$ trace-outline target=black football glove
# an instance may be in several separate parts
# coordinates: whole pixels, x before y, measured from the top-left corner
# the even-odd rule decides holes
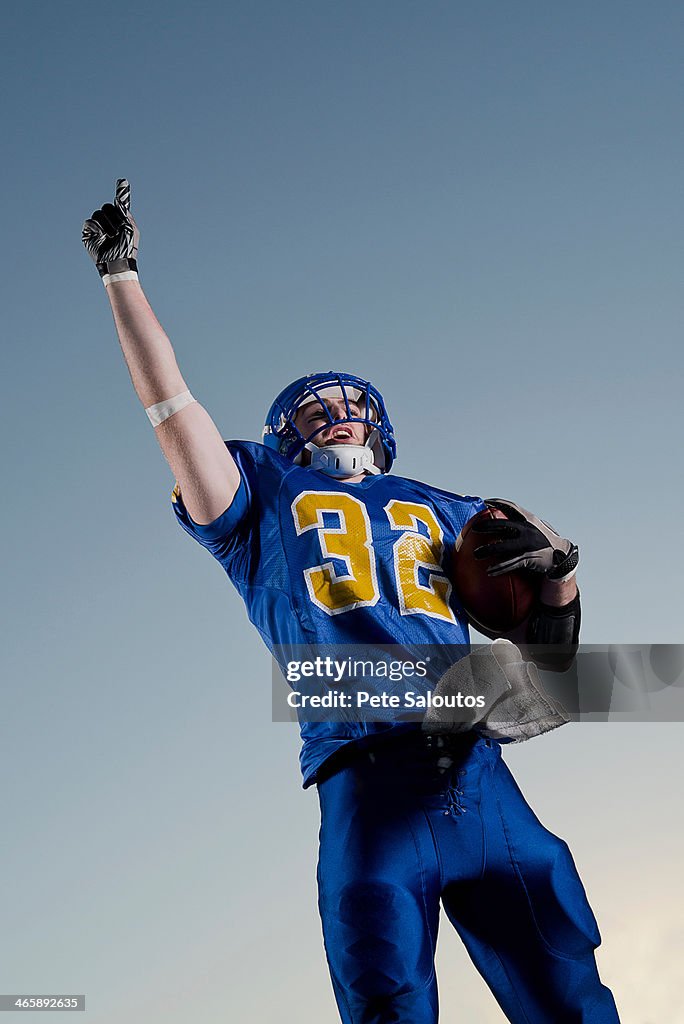
[[[558,582],[569,580],[574,574],[579,562],[579,548],[570,541],[561,537],[550,525],[515,503],[498,499],[486,499],[487,506],[498,509],[506,515],[506,519],[484,519],[473,524],[472,531],[482,537],[484,543],[474,550],[475,559],[497,558],[497,563],[487,570],[489,576],[499,576],[512,571],[523,569],[544,575],[547,579]]]
[[[131,189],[127,179],[117,179],[114,204],[107,203],[93,213],[91,218],[85,221],[82,232],[82,239],[87,251],[94,261],[101,276],[124,272],[128,270],[137,271],[137,258],[139,231],[130,212]]]

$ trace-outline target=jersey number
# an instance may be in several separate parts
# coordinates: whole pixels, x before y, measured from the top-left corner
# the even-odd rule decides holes
[[[310,530],[317,530],[323,559],[321,564],[303,571],[310,600],[329,615],[336,615],[356,608],[375,605],[380,598],[369,516],[365,505],[353,495],[337,492],[308,491],[299,495],[291,505],[296,533],[300,535]],[[384,508],[391,529],[400,533],[393,545],[394,571],[400,612],[404,615],[423,614],[453,623],[457,620],[449,604],[452,587],[442,568],[443,532],[431,509],[422,503],[393,500]],[[427,583],[419,582],[420,569],[427,573]],[[327,558],[343,563],[343,571],[336,570],[334,563]],[[420,524],[427,532],[427,537],[420,529]]]

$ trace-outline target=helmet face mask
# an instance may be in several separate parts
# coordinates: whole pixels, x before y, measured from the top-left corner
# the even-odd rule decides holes
[[[300,462],[305,451],[312,453],[312,467],[340,478],[359,472],[358,462],[353,461],[351,451],[342,451],[343,446],[333,446],[338,450],[343,462],[357,468],[348,472],[335,460],[320,458],[315,438],[334,424],[348,423],[364,423],[368,429],[365,445],[346,445],[348,449],[356,449],[361,462],[361,468],[368,472],[388,473],[396,455],[396,442],[382,396],[370,382],[349,374],[330,372],[308,375],[292,383],[280,393],[269,410],[263,434],[263,443],[294,462]],[[317,402],[323,411],[325,421],[305,436],[296,425],[297,413],[311,402]],[[344,403],[346,415],[336,419],[326,404],[326,399],[334,398]]]

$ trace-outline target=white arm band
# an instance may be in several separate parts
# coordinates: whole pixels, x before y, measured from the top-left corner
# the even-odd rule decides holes
[[[191,394],[189,389],[175,396],[146,408],[145,411],[153,427],[156,427],[182,409],[196,401]]]
[[[128,270],[111,274],[105,274],[102,276],[102,280],[105,287],[114,282],[134,280],[137,281],[139,280],[137,272],[133,270]]]

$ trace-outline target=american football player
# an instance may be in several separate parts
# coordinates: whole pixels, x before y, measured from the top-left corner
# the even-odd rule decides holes
[[[509,1021],[521,1024],[612,1024],[619,1020],[612,995],[599,979],[594,952],[601,938],[567,844],[543,827],[528,806],[501,757],[501,744],[487,724],[451,732],[404,721],[355,721],[302,722],[301,768],[305,787],[317,786],[321,809],[318,887],[325,949],[340,1017],[345,1024],[435,1024],[438,1012],[434,957],[441,905]],[[172,505],[181,526],[217,559],[243,598],[252,621],[268,645],[349,643],[467,645],[468,623],[443,566],[464,524],[486,506],[482,499],[443,490],[390,473],[397,453],[394,433],[382,395],[369,381],[343,372],[313,373],[282,390],[267,415],[262,442],[224,441],[207,412],[190,394],[167,338],[142,291],[137,274],[138,231],[130,211],[130,187],[120,179],[114,200],[93,213],[83,227],[83,240],[103,279],[132,381],[176,479]],[[523,566],[542,578],[541,602],[526,627],[531,643],[578,642],[579,602],[575,580],[578,549],[520,506],[506,501],[507,520],[484,524],[481,547],[499,556],[494,572],[506,572]],[[491,662],[511,685],[520,663],[508,647],[493,646]]]

